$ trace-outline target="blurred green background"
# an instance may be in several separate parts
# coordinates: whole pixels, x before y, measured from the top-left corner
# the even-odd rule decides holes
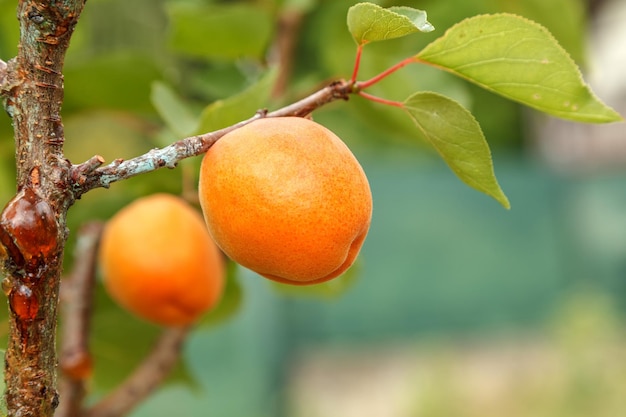
[[[248,271],[232,267],[224,319],[209,316],[185,345],[183,361],[166,386],[135,410],[132,416],[288,416],[292,417],[443,416],[617,416],[626,414],[626,388],[623,314],[626,307],[626,172],[622,169],[564,174],[554,170],[531,150],[538,115],[433,69],[409,67],[372,89],[373,94],[399,100],[420,89],[446,93],[469,107],[478,119],[493,150],[496,175],[513,206],[510,211],[462,184],[420,139],[408,118],[397,110],[355,98],[347,103],[335,103],[315,113],[315,119],[335,131],[353,149],[369,177],[375,202],[372,226],[357,266],[344,278],[324,286],[295,291],[269,283]],[[311,92],[333,79],[350,77],[356,48],[345,27],[345,13],[354,0],[265,0],[249,1],[171,0],[89,0],[66,59],[64,118],[67,157],[76,164],[100,153],[107,161],[135,156],[195,132],[219,128],[248,117],[261,107],[277,108]],[[410,0],[376,2],[384,6],[406,5],[426,10],[437,31],[367,46],[359,78],[365,79],[414,53],[454,23],[474,14],[501,11],[519,13],[547,26],[583,69],[588,68],[587,36],[591,13],[600,6],[579,0]],[[125,377],[149,349],[159,330],[120,311],[98,288],[91,343],[97,360],[91,400],[105,394]],[[136,197],[159,191],[180,193],[194,187],[198,157],[173,170],[162,170],[88,193],[71,209],[68,222],[72,233],[66,255],[66,270],[70,271],[76,232],[84,221],[107,218]],[[9,117],[0,114],[0,201],[8,201],[14,193],[14,156]],[[18,34],[14,0],[0,0],[0,58],[6,61],[17,52]],[[390,386],[380,372],[401,385],[385,395]],[[394,379],[393,368],[412,369]],[[327,371],[316,386],[319,370]],[[381,412],[371,401],[382,402]]]

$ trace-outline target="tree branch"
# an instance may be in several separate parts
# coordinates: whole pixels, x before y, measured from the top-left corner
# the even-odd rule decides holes
[[[59,363],[63,376],[59,388],[61,400],[54,417],[70,417],[77,416],[83,405],[83,401],[86,393],[86,381],[92,374],[92,360],[88,345],[95,280],[96,262],[100,236],[104,225],[99,222],[91,222],[82,226],[78,233],[77,244],[74,257],[75,261],[72,273],[62,281],[61,292],[61,303],[63,318],[63,331],[61,351],[59,357]]]
[[[168,375],[176,364],[179,358],[182,345],[189,331],[187,327],[176,327],[165,329],[151,352],[135,370],[132,375],[114,391],[82,414],[81,417],[120,417],[125,415],[156,389]]]
[[[279,72],[272,94],[275,97],[280,97],[285,93],[292,73],[295,51],[298,38],[298,34],[304,18],[304,11],[299,9],[288,9],[281,13],[278,18],[278,24],[276,37],[270,55],[270,59],[278,65]]]
[[[304,117],[325,104],[341,99],[346,101],[353,92],[353,84],[342,80],[335,82],[303,99],[297,102],[272,112],[260,112],[248,119],[229,127],[220,130],[186,138],[160,149],[154,149],[143,155],[127,160],[117,160],[103,167],[98,167],[99,156],[94,157],[85,163],[73,166],[71,176],[75,198],[79,198],[83,194],[91,189],[101,187],[108,188],[111,183],[156,170],[164,167],[173,168],[183,159],[203,154],[218,140],[227,133],[263,117],[284,117],[289,116]]]

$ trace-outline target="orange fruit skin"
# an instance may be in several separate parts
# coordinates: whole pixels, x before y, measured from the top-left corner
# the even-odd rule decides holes
[[[225,268],[221,253],[211,238],[201,215],[179,197],[167,194],[155,194],[135,201],[118,212],[108,221],[103,232],[99,250],[99,262],[106,290],[117,303],[140,318],[164,326],[182,326],[191,324],[220,301],[224,285]]]
[[[347,146],[330,130],[310,120],[294,117],[260,119],[225,135],[209,149],[202,161],[199,185],[200,201],[209,230],[218,246],[233,260],[269,279],[284,283],[299,285],[320,283],[337,277],[352,265],[360,250],[369,229],[372,210],[372,199],[368,181],[362,168]]]

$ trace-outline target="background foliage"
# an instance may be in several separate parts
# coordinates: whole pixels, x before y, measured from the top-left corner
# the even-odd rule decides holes
[[[373,88],[371,93],[402,101],[410,92],[425,89],[450,95],[472,110],[493,150],[496,173],[514,208],[510,212],[462,185],[417,137],[411,121],[400,112],[357,98],[316,112],[315,119],[338,133],[359,157],[371,181],[375,208],[373,223],[358,269],[347,280],[302,292],[296,297],[246,271],[231,267],[229,294],[220,315],[237,310],[226,322],[208,316],[187,345],[183,361],[168,386],[136,412],[136,416],[169,414],[236,416],[278,415],[284,411],[288,366],[302,352],[324,346],[341,346],[350,349],[401,341],[411,343],[439,335],[466,337],[543,329],[545,320],[553,315],[554,305],[572,290],[590,288],[624,294],[624,271],[623,240],[611,233],[611,225],[626,223],[622,172],[602,177],[570,178],[555,175],[526,154],[529,111],[445,73],[424,67],[401,71]],[[267,0],[245,1],[189,0],[89,0],[75,35],[66,61],[64,117],[67,157],[77,164],[98,153],[108,161],[134,156],[188,134],[215,129],[250,116],[256,109],[288,103],[334,79],[350,77],[355,45],[345,26],[346,11],[356,0]],[[375,2],[384,6],[407,5],[425,10],[437,31],[368,46],[360,74],[364,79],[415,53],[463,17],[498,11],[516,12],[547,26],[583,69],[585,65],[586,6],[580,0],[425,0]],[[102,394],[118,383],[147,351],[159,330],[120,311],[100,289],[97,294],[92,344],[96,358],[94,397]],[[107,218],[134,198],[158,191],[182,192],[194,186],[198,158],[184,162],[178,170],[163,170],[86,194],[70,211],[69,224],[74,233],[84,221]],[[14,156],[9,118],[0,115],[0,201],[7,201],[14,193]],[[0,0],[0,57],[6,60],[15,54],[18,37],[14,0]],[[280,66],[279,40],[295,40],[286,65]],[[74,234],[67,249],[66,270],[71,269]],[[623,297],[616,297],[614,315],[623,310]],[[605,246],[589,243],[589,229],[594,237]]]

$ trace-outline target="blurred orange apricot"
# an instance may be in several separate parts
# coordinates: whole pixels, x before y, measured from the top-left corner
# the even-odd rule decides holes
[[[220,301],[224,285],[224,263],[219,250],[211,238],[199,213],[179,197],[167,194],[155,194],[135,201],[118,212],[108,221],[103,233],[99,251],[99,260],[106,290],[117,303],[140,318],[164,326],[179,326],[191,324]]]
[[[372,197],[365,173],[351,151],[333,132],[311,120],[293,117],[259,119],[224,136],[211,147],[202,160],[199,187],[199,197],[207,225],[216,243],[231,259],[269,279],[284,283],[303,285],[325,282],[340,275],[352,265],[360,250],[369,228],[372,210]]]

